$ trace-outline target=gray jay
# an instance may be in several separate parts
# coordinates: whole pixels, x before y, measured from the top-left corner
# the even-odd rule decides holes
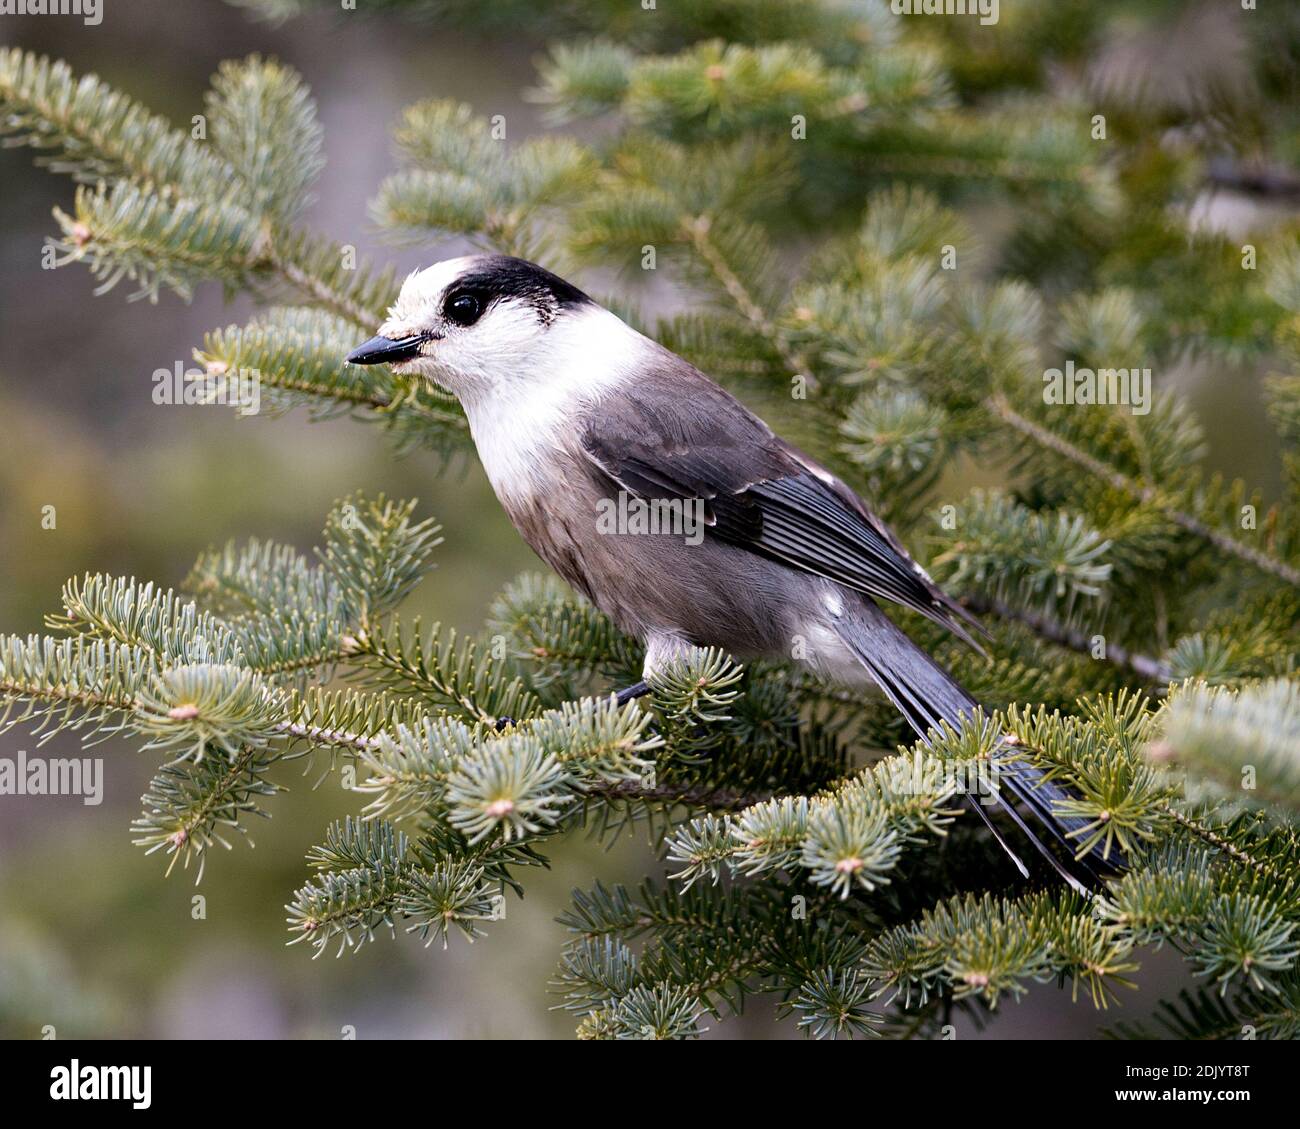
[[[948,674],[883,613],[878,599],[909,607],[971,643],[972,616],[940,590],[890,531],[845,483],[793,446],[688,362],[633,329],[571,284],[533,263],[501,255],[475,255],[441,262],[409,276],[377,334],[346,357],[353,365],[384,363],[435,382],[461,401],[485,472],[512,522],[537,554],[622,629],[645,643],[645,677],[692,646],[718,646],[740,658],[796,658],[836,684],[879,686],[921,738],[945,721],[957,726],[976,703]],[[1081,884],[1024,819],[1028,816],[1073,857],[1070,835],[1085,821],[1058,815],[1053,806],[1068,795],[1026,762],[999,760],[999,785],[1022,806],[998,797],[1017,826],[1073,887]],[[640,535],[651,526],[602,522],[614,503],[680,512],[699,523],[702,536],[684,536],[681,522],[658,536]],[[973,805],[1024,875],[1028,872],[977,802]],[[1085,857],[1082,864],[1093,877],[1103,860]],[[620,694],[620,701],[647,688],[642,682]]]

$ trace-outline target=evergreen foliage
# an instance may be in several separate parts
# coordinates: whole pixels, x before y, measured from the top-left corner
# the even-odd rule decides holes
[[[286,911],[292,939],[339,953],[399,928],[440,944],[510,927],[502,911],[558,836],[582,827],[609,838],[637,824],[662,851],[664,871],[634,890],[600,882],[574,894],[554,989],[584,1038],[693,1038],[758,994],[811,1037],[934,1035],[957,1008],[979,1018],[1038,983],[1058,981],[1099,1009],[1124,997],[1146,946],[1170,943],[1206,985],[1166,1006],[1161,1032],[1185,1037],[1295,1037],[1300,1006],[1300,690],[1300,256],[1294,219],[1239,239],[1188,224],[1192,194],[1220,157],[1300,159],[1293,100],[1297,22],[1244,32],[1254,68],[1246,87],[1164,102],[1119,76],[1072,85],[1056,82],[1045,58],[1076,69],[1106,27],[1107,2],[1006,6],[995,40],[953,20],[895,20],[886,5],[784,0],[665,6],[652,20],[623,2],[549,6],[393,0],[381,7],[491,30],[507,24],[559,39],[540,62],[533,94],[555,125],[601,116],[587,143],[560,133],[506,141],[469,105],[419,102],[394,126],[400,168],[378,185],[369,217],[394,241],[426,243],[449,233],[571,273],[618,268],[615,308],[637,322],[635,278],[649,251],[693,309],[645,328],[733,389],[862,492],[943,586],[980,614],[991,635],[983,656],[914,617],[905,625],[983,704],[973,722],[914,744],[891,709],[787,668],[698,651],[656,680],[649,698],[617,706],[609,692],[641,677],[638,646],[552,577],[523,576],[498,598],[478,639],[405,620],[400,607],[436,556],[440,529],[411,503],[356,496],[336,504],[313,554],[260,540],[204,552],[179,593],[128,577],[72,579],[44,636],[0,636],[0,725],[130,736],[161,764],[133,828],[137,844],[197,872],[271,806],[287,761],[314,755],[356,771],[363,807],[327,831]],[[312,95],[292,69],[258,56],[221,66],[205,104],[206,135],[191,136],[99,80],[19,50],[0,51],[0,129],[78,187],[51,240],[60,265],[83,264],[104,292],[124,281],[149,300],[215,283],[266,302],[252,323],[214,329],[196,350],[209,394],[251,372],[275,409],[379,421],[401,449],[468,450],[468,428],[454,400],[383,367],[347,367],[342,357],[380,322],[397,282],[301,224],[323,154]],[[1085,818],[1075,846],[1128,859],[1091,904],[1043,874],[1024,884],[960,801],[961,782],[985,769],[1001,736],[1075,794],[1061,813]],[[1212,366],[1269,363],[1265,397],[1282,463],[1273,492],[1207,470],[1206,429],[1159,376],[1189,354]],[[1148,366],[1158,373],[1150,413],[1047,403],[1041,374],[1070,360],[1092,368]],[[997,239],[972,228],[971,207],[1006,207],[1011,230]],[[953,466],[979,466],[1005,485],[954,493]],[[313,0],[240,0],[277,20],[317,6]],[[1142,14],[1157,29],[1178,7],[1154,2]],[[1110,1028],[1119,1037],[1160,1034],[1130,1021]],[[1110,140],[1092,136],[1092,114],[1106,114]],[[1259,269],[1242,269],[1243,242],[1257,248]]]

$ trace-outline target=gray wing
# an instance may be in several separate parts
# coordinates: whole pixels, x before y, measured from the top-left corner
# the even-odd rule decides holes
[[[597,407],[587,421],[581,437],[582,449],[601,474],[631,494],[646,499],[702,500],[708,534],[796,569],[826,577],[852,589],[913,609],[978,647],[961,621],[979,626],[968,613],[939,590],[888,529],[843,482],[776,434],[728,393],[674,356],[675,364],[665,372],[642,376]]]

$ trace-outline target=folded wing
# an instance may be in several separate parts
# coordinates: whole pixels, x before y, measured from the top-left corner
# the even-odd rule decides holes
[[[796,569],[826,577],[848,587],[917,611],[977,647],[965,625],[976,622],[933,583],[892,534],[843,482],[781,438],[725,391],[679,361],[669,380],[654,376],[623,393],[583,429],[582,450],[600,472],[630,494],[648,500],[702,500],[710,535]]]

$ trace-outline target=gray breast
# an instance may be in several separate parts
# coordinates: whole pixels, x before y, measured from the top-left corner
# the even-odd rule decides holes
[[[815,603],[818,581],[742,549],[716,540],[696,524],[689,512],[657,509],[625,493],[577,451],[556,449],[546,457],[527,496],[501,499],[509,516],[533,551],[627,633],[643,639],[652,631],[671,631],[698,645],[722,646],[741,657],[787,654],[791,637]]]

